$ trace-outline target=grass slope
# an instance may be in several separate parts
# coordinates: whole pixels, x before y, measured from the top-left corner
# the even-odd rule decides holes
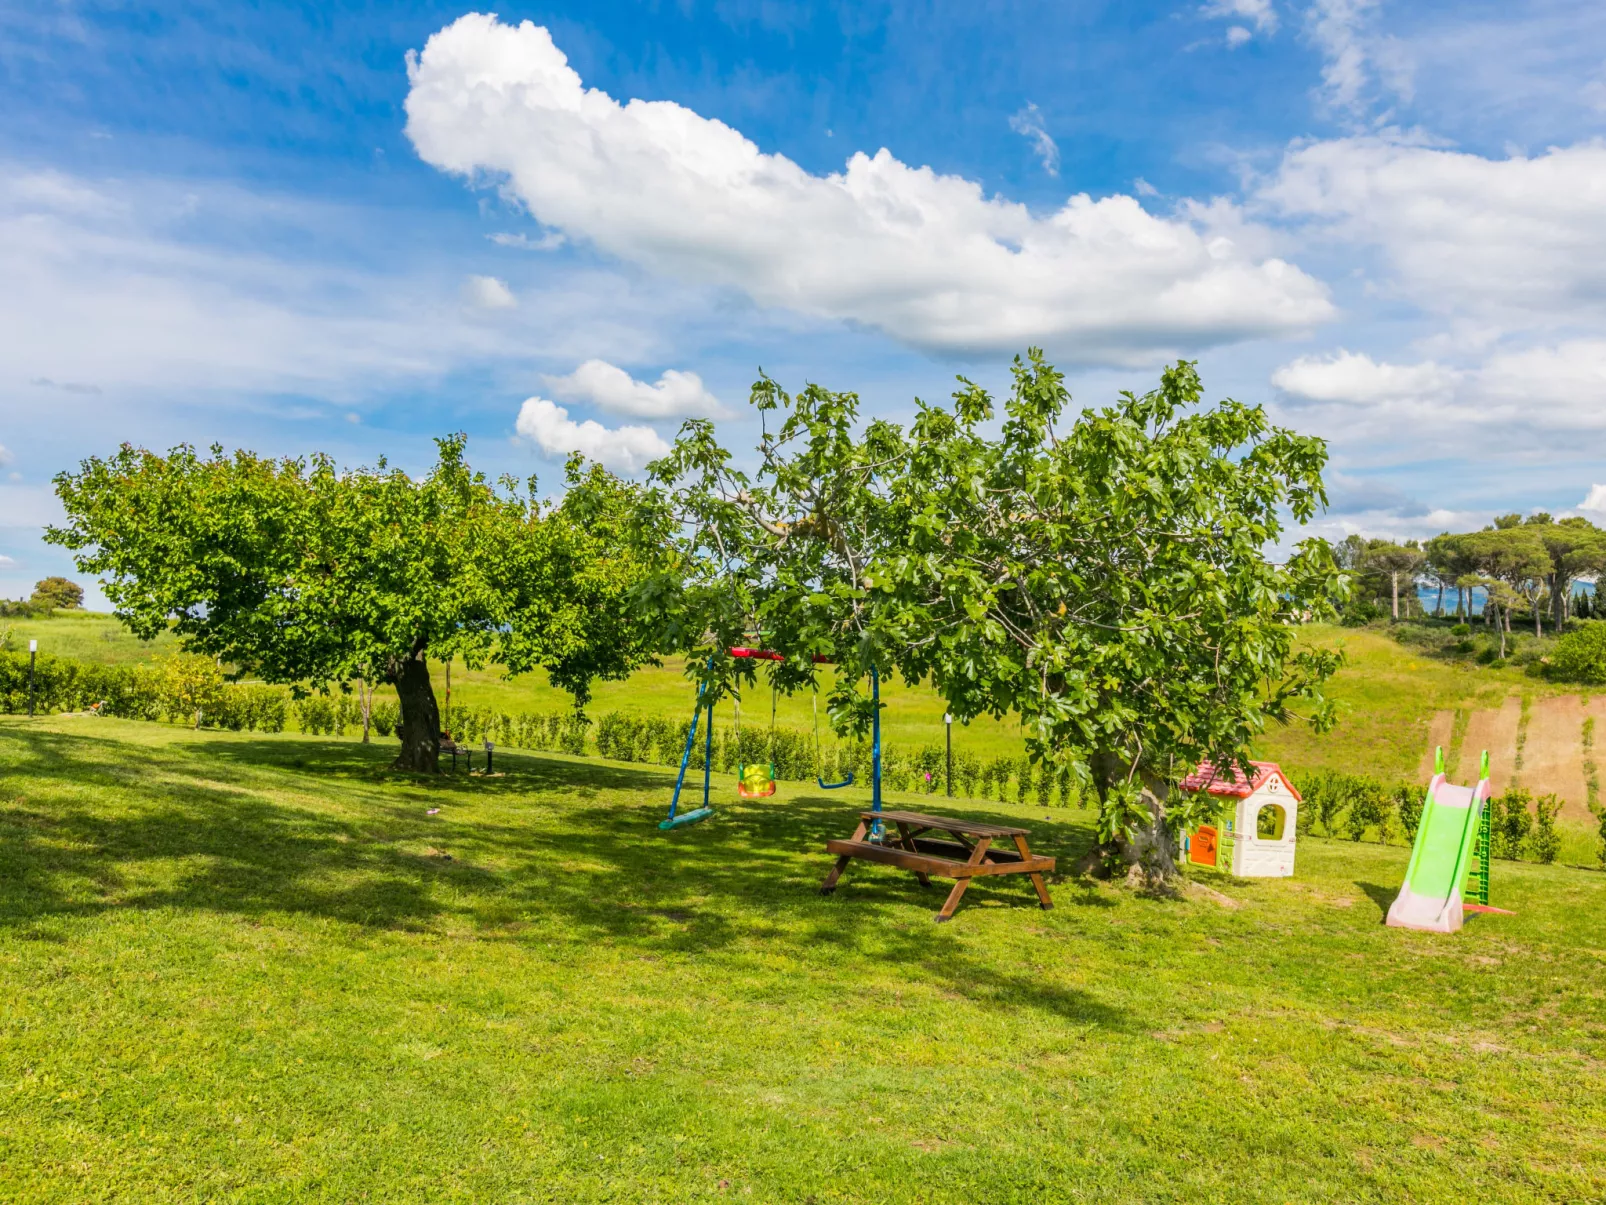
[[[941,895],[888,868],[854,867],[834,897],[819,897],[823,840],[850,827],[852,801],[786,787],[778,801],[739,804],[722,781],[717,820],[663,837],[653,828],[668,792],[667,772],[591,761],[499,756],[505,777],[412,782],[385,773],[381,747],[64,717],[0,723],[0,1196],[19,1201],[513,1201],[1043,1202],[1578,1201],[1606,1196],[1606,874],[1502,864],[1495,896],[1517,916],[1479,918],[1450,938],[1387,930],[1378,922],[1402,875],[1405,850],[1305,840],[1294,881],[1212,882],[1244,905],[1150,901],[1112,887],[1058,881],[1055,911],[1038,912],[1023,882],[979,882],[950,926],[930,922]],[[959,803],[963,811],[1030,824],[1035,847],[1069,860],[1090,841],[1086,815]]]
[[[1551,684],[1511,667],[1495,668],[1439,658],[1401,645],[1382,630],[1341,628],[1314,625],[1304,630],[1303,638],[1318,646],[1342,648],[1347,660],[1332,682],[1330,692],[1338,704],[1339,724],[1333,733],[1319,737],[1307,727],[1274,728],[1257,743],[1257,752],[1300,770],[1328,769],[1354,773],[1368,773],[1384,779],[1415,778],[1422,757],[1429,748],[1429,726],[1436,710],[1498,709],[1505,697],[1578,694],[1578,687]]]

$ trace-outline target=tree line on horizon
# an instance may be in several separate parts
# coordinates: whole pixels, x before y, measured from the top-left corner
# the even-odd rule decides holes
[[[1606,532],[1582,517],[1556,519],[1545,511],[1529,515],[1504,514],[1479,531],[1455,534],[1446,532],[1424,541],[1391,541],[1350,535],[1333,549],[1339,564],[1356,575],[1350,605],[1386,606],[1392,619],[1401,619],[1401,588],[1406,586],[1405,609],[1408,618],[1420,584],[1438,592],[1433,615],[1446,616],[1446,598],[1453,600],[1447,613],[1464,619],[1473,617],[1473,592],[1482,589],[1485,598],[1484,617],[1498,628],[1503,639],[1511,634],[1514,615],[1525,612],[1536,636],[1542,636],[1546,619],[1557,632],[1571,619],[1590,617],[1595,601],[1574,588],[1606,571]]]

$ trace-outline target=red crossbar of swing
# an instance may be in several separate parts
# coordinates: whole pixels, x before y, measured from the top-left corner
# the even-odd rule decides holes
[[[785,655],[771,650],[746,647],[734,647],[729,649],[729,653],[733,658],[742,659],[756,659],[780,662],[786,659]],[[816,655],[811,657],[812,664],[834,664],[833,659]]]

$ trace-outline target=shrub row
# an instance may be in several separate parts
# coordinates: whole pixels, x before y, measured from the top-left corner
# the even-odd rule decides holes
[[[94,709],[104,715],[151,721],[162,719],[202,726],[277,732],[284,730],[290,701],[289,691],[278,686],[228,684],[214,662],[202,657],[172,657],[151,665],[108,665],[42,654],[34,664],[32,690],[35,713],[43,714]],[[30,694],[28,654],[0,651],[0,711],[10,714],[27,713]]]
[[[1303,800],[1298,823],[1300,833],[1313,833],[1319,825],[1322,834],[1359,841],[1372,833],[1381,844],[1401,840],[1408,844],[1414,842],[1424,803],[1425,787],[1409,781],[1386,783],[1371,776],[1323,772],[1292,776]],[[1561,839],[1554,823],[1562,805],[1553,793],[1535,798],[1527,788],[1513,787],[1490,801],[1491,845],[1494,858],[1552,863],[1560,852]]]

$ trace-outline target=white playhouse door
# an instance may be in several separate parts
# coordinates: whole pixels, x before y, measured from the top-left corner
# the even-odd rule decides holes
[[[1274,774],[1261,788],[1239,803],[1235,826],[1232,874],[1242,877],[1292,877],[1295,857],[1296,801]],[[1257,835],[1269,829],[1268,836]]]

